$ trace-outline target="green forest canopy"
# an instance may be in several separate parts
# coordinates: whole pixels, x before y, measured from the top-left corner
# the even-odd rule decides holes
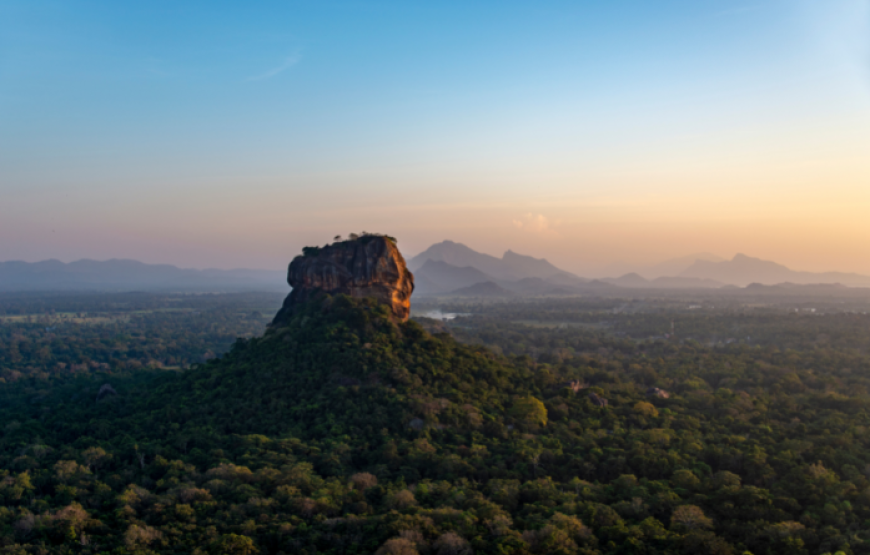
[[[512,324],[482,324],[454,331],[467,341],[491,344],[506,353],[524,343],[528,354],[499,355],[481,346],[461,344],[445,333],[431,335],[414,322],[392,325],[383,306],[338,296],[311,304],[286,327],[235,344],[228,354],[184,372],[139,371],[22,377],[3,386],[0,410],[1,535],[7,552],[320,553],[777,553],[870,553],[870,452],[867,447],[869,359],[865,347],[835,350],[818,345],[804,351],[745,345],[706,346],[696,341],[638,341],[590,330],[529,328]],[[667,389],[670,398],[647,395],[652,386]],[[604,408],[590,401],[590,392],[609,401]]]

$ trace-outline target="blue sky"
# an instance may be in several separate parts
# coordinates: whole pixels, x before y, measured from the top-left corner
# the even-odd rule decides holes
[[[617,260],[642,262],[706,250],[728,257],[738,251],[778,259],[800,268],[870,270],[869,253],[859,208],[868,208],[870,133],[869,1],[861,0],[802,1],[442,2],[54,2],[0,0],[0,194],[0,233],[14,240],[0,243],[0,259],[131,257],[198,267],[280,267],[300,246],[359,228],[396,233],[408,252],[449,237],[493,254],[508,248],[545,256],[575,270],[588,272]],[[814,251],[807,242],[808,217],[813,236],[826,238]]]

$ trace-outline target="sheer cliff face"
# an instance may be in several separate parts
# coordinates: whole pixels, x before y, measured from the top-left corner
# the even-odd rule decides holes
[[[291,262],[288,271],[288,282],[293,289],[286,299],[282,308],[275,317],[272,325],[278,325],[292,317],[295,306],[306,301],[318,293],[345,294],[355,297],[372,297],[391,307],[394,320],[404,322],[409,316],[411,295],[414,289],[414,279],[398,249],[392,241],[384,237],[374,237],[368,236],[357,240],[340,242],[320,249],[316,255],[298,256]]]

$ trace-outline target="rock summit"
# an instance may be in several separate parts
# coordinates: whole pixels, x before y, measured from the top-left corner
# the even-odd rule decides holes
[[[322,293],[333,295],[344,294],[357,298],[371,297],[391,307],[393,321],[402,322],[408,320],[410,309],[410,298],[414,288],[414,278],[397,247],[394,239],[384,235],[364,234],[348,240],[340,240],[324,247],[306,247],[301,255],[294,258],[288,269],[288,283],[293,288],[271,325],[279,326],[290,320],[297,306]]]

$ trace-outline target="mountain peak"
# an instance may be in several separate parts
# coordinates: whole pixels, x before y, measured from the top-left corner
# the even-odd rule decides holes
[[[510,248],[499,258],[475,251],[463,244],[450,241],[445,241],[433,245],[410,260],[409,267],[416,272],[425,264],[426,260],[435,260],[444,262],[457,267],[472,267],[496,280],[513,281],[529,277],[551,278],[555,276],[560,276],[578,280],[577,276],[556,267],[546,260],[517,253]]]

